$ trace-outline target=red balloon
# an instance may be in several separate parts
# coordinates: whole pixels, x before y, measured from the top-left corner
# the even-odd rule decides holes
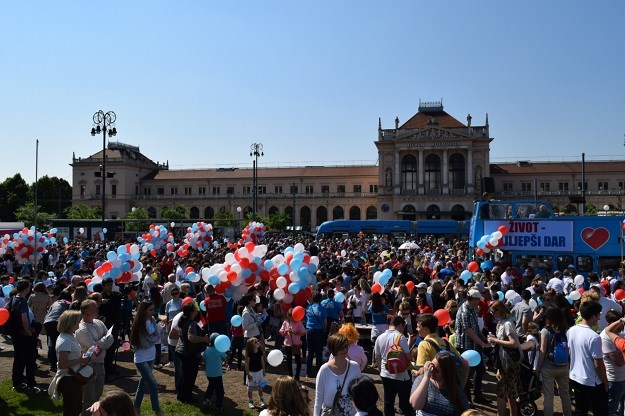
[[[237,278],[237,273],[235,271],[231,271],[227,273],[227,277],[230,282],[235,281]]]
[[[434,316],[438,318],[438,326],[443,326],[449,323],[450,319],[450,317],[449,312],[445,309],[437,309],[433,314]]]
[[[293,320],[297,322],[301,321],[304,317],[306,313],[305,309],[301,306],[296,306],[293,310],[292,314]]]
[[[0,325],[3,325],[8,321],[10,314],[9,310],[5,308],[0,308]]]
[[[617,289],[614,293],[614,297],[618,300],[621,301],[625,299],[625,290],[621,289]]]
[[[187,304],[192,303],[194,302],[194,298],[190,297],[187,297],[183,299],[182,304],[183,306]]]
[[[186,268],[185,267],[185,272],[187,275],[192,272],[195,272],[194,268],[190,266]]]
[[[377,292],[381,294],[382,294],[384,290],[382,286],[378,283],[376,283],[371,287],[372,293],[373,293]]]
[[[405,286],[409,290],[407,291],[411,291],[413,290],[415,286],[414,282],[410,281],[408,281]]]
[[[578,288],[577,291],[581,294],[583,294],[585,291],[585,289],[583,288]]]
[[[245,244],[245,248],[249,251],[247,252],[251,253],[253,252],[255,248],[255,244],[252,242],[248,242]]]
[[[288,312],[288,311],[291,307],[290,303],[280,302],[280,306],[284,313]]]
[[[476,254],[480,256],[482,256],[484,254],[484,250],[481,248],[477,248],[476,250]]]
[[[479,268],[479,265],[474,261],[473,261],[469,263],[467,269],[469,271],[472,273],[476,272]]]
[[[504,225],[500,225],[502,226],[498,227],[498,231],[502,233],[502,235],[505,235],[508,231],[508,227]]]
[[[102,271],[106,273],[106,272],[110,272],[112,268],[112,264],[111,263],[107,261],[108,262],[104,262],[100,267]]]

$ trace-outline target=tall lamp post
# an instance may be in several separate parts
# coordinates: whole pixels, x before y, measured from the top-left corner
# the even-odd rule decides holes
[[[253,221],[256,221],[257,206],[258,184],[258,156],[264,156],[262,143],[253,143],[250,148],[250,156],[254,157],[253,166]]]
[[[97,135],[95,134],[102,134],[103,139],[102,158],[103,158],[101,174],[102,182],[102,191],[101,189],[102,197],[101,203],[102,219],[102,228],[104,228],[106,215],[105,214],[106,199],[105,198],[106,186],[105,188],[107,174],[106,167],[106,137],[108,132],[109,138],[114,136],[118,133],[115,126],[116,114],[112,111],[104,112],[100,110],[93,115],[93,126],[91,132],[92,137]]]

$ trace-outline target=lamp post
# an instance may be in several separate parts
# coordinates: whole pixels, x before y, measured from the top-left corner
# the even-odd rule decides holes
[[[237,226],[238,224],[236,231],[237,235],[235,235],[235,238],[238,238],[238,235],[241,234],[242,226],[242,208],[241,206],[237,206],[236,210],[238,214],[237,215]]]
[[[100,110],[93,115],[93,126],[91,131],[91,135],[94,136],[101,133],[103,138],[102,158],[103,158],[101,174],[102,182],[102,191],[101,189],[102,197],[101,205],[102,217],[102,228],[104,228],[105,218],[106,218],[105,209],[106,203],[105,196],[106,186],[105,188],[107,174],[106,167],[106,137],[108,132],[109,138],[114,136],[118,133],[115,126],[116,114],[112,111],[104,112]]]
[[[258,156],[264,156],[262,143],[253,143],[250,148],[250,157],[254,156],[253,167],[253,221],[256,221],[257,205],[258,183]]]

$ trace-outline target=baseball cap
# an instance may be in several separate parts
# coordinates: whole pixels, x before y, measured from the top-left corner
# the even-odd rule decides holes
[[[417,283],[416,288],[423,289],[427,289],[428,285],[426,283],[422,282],[418,284]]]
[[[484,298],[482,297],[481,293],[478,290],[474,289],[470,289],[472,290],[469,290],[467,295],[469,298],[480,299],[480,300]]]

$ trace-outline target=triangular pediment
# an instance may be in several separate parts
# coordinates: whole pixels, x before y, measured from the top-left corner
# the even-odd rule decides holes
[[[397,141],[425,140],[455,139],[471,139],[471,137],[467,135],[463,135],[444,129],[432,127],[431,128],[414,131],[404,132],[405,135],[400,136]]]

